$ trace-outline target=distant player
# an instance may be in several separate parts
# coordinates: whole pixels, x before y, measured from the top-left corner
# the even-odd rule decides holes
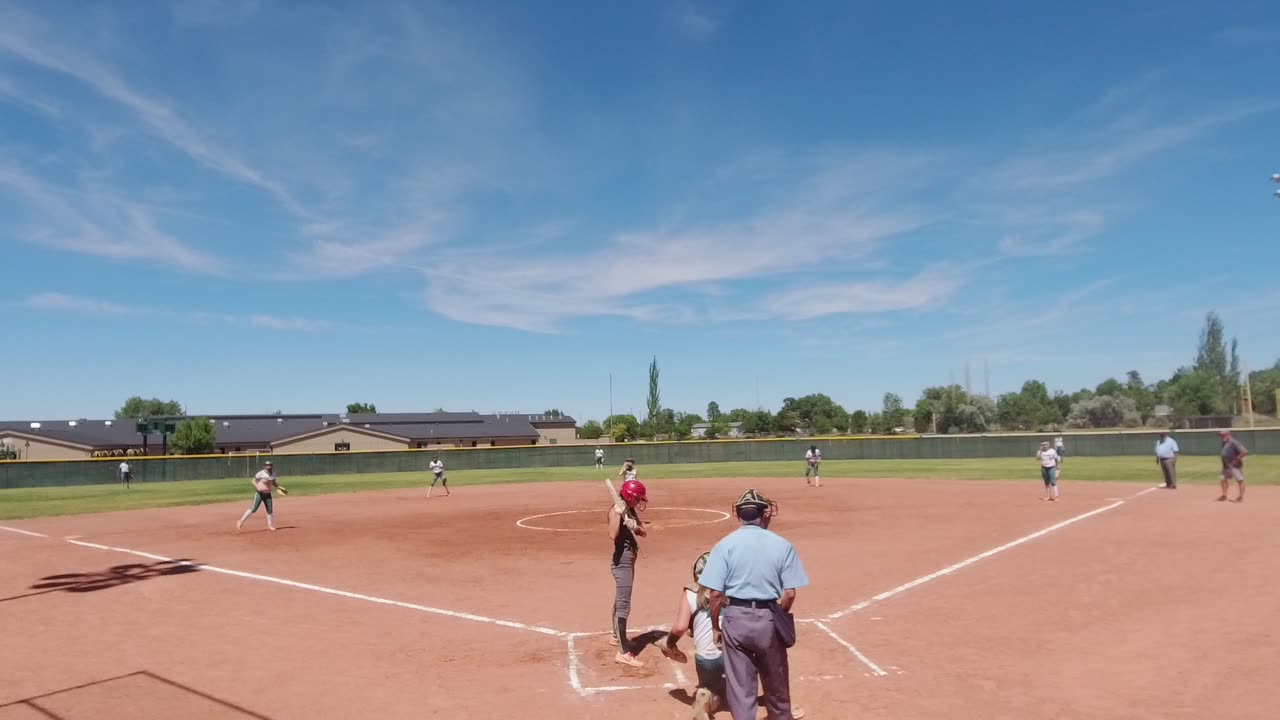
[[[437,483],[442,483],[447,496],[451,494],[448,488],[444,465],[438,456],[433,456],[432,460],[429,464],[429,468],[433,474],[433,481],[428,491],[428,497],[430,497],[433,489]]]
[[[288,491],[285,487],[279,484],[271,461],[267,461],[259,472],[253,477],[252,482],[255,489],[255,494],[252,506],[241,518],[237,524],[237,530],[241,529],[245,521],[256,512],[260,505],[265,505],[268,529],[272,531],[276,530],[273,520],[273,507],[272,492],[278,488],[283,495],[287,495]]]
[[[598,470],[602,470],[604,466],[604,450],[597,446],[594,452],[595,468]]]
[[[638,471],[636,468],[636,464],[633,458],[627,457],[622,468],[619,472],[618,477],[624,482],[629,481],[638,480]]]
[[[644,663],[637,658],[638,650],[628,638],[626,626],[629,615],[635,574],[635,566],[639,549],[637,537],[643,537],[647,534],[638,516],[647,504],[647,494],[645,486],[634,477],[633,461],[628,459],[631,475],[622,484],[618,492],[626,507],[622,514],[611,504],[608,513],[608,527],[613,546],[611,562],[611,573],[615,582],[615,595],[611,619],[612,644],[618,644],[619,650],[614,661],[634,667],[643,667]]]
[[[1039,462],[1046,495],[1040,499],[1054,502],[1058,501],[1058,476],[1060,459],[1056,451],[1051,445],[1049,441],[1043,441],[1036,455]]]
[[[1249,454],[1247,448],[1237,440],[1232,437],[1229,431],[1220,431],[1222,446],[1221,452],[1222,470],[1220,478],[1222,496],[1217,501],[1227,501],[1230,479],[1236,479],[1238,488],[1238,496],[1233,502],[1242,503],[1245,495],[1245,477],[1243,471],[1243,460]]]
[[[820,487],[820,478],[819,473],[822,456],[821,452],[816,445],[811,445],[806,452],[805,457],[807,465],[805,474],[806,484],[812,487]],[[812,475],[812,480],[809,479]]]
[[[1057,436],[1054,440],[1054,449],[1058,457],[1058,477],[1060,478],[1062,468],[1065,463],[1065,447],[1063,437]]]
[[[118,468],[118,475],[123,485],[128,489],[132,479],[131,467],[127,461],[122,461]]]

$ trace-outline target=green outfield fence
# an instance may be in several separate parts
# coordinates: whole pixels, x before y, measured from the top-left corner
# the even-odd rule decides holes
[[[438,452],[450,470],[586,466],[594,463],[594,445],[554,445],[549,446],[297,454],[128,458],[135,482],[147,482],[250,477],[269,456],[280,477],[424,471],[431,455]],[[617,444],[604,444],[607,463],[613,467],[629,456],[642,465],[657,464],[802,460],[808,445],[818,445],[825,460],[896,460],[1031,457],[1047,434],[1005,434],[997,435],[860,437],[697,441]],[[90,460],[0,462],[0,488],[44,487],[118,483],[115,473],[122,457]],[[1151,455],[1157,434],[1148,430],[1060,434],[1065,440],[1066,456],[1128,456]],[[1217,455],[1220,447],[1216,430],[1174,432],[1183,455]],[[1280,428],[1251,430],[1237,429],[1232,432],[1253,454],[1280,454]]]

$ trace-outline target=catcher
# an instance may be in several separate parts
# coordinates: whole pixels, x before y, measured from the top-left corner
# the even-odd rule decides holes
[[[646,487],[636,479],[629,479],[621,485],[618,494],[625,506],[622,511],[611,505],[608,512],[608,531],[613,544],[611,570],[615,583],[615,593],[611,621],[612,644],[618,645],[619,651],[615,658],[616,662],[634,667],[643,667],[644,663],[636,657],[639,651],[627,637],[626,625],[629,615],[637,555],[639,549],[637,537],[644,537],[647,533],[638,517],[638,512],[643,510],[647,503]]]
[[[687,656],[677,648],[677,641],[692,629],[698,685],[694,695],[692,720],[707,720],[721,706],[725,685],[724,665],[719,637],[713,631],[710,615],[710,593],[697,583],[711,553],[707,552],[697,558],[692,568],[694,584],[683,589],[677,611],[677,616],[666,639],[659,639],[657,645],[664,655],[677,662],[687,663]]]
[[[245,521],[256,512],[260,505],[265,504],[268,529],[272,531],[276,530],[273,520],[273,501],[272,494],[273,490],[278,488],[282,495],[287,495],[288,491],[285,487],[279,484],[273,469],[272,461],[266,461],[263,467],[251,480],[256,492],[252,506],[241,518],[237,524],[237,530],[241,529]]]

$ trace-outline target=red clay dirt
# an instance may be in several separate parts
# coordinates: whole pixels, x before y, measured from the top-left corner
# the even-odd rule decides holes
[[[266,533],[261,511],[237,534],[234,523],[248,502],[3,523],[47,538],[0,531],[0,720],[164,717],[203,718],[589,718],[683,718],[692,665],[675,666],[650,649],[642,671],[615,665],[605,636],[612,593],[604,519],[607,491],[593,482],[455,488],[452,497],[431,497],[417,489],[277,500],[279,532]],[[812,718],[1219,718],[1238,720],[1274,717],[1280,692],[1268,677],[1280,647],[1274,608],[1280,556],[1273,552],[1275,489],[1252,488],[1248,504],[1215,503],[1216,486],[1137,494],[1148,486],[1065,483],[1062,503],[1040,502],[1038,483],[826,479],[821,489],[806,488],[802,480],[649,480],[652,529],[638,566],[631,627],[669,624],[693,560],[734,527],[723,514],[743,488],[759,487],[782,505],[772,528],[794,542],[814,584],[800,592],[795,611],[801,619],[824,618],[900,585],[1090,511],[1109,508],[825,623],[803,623],[792,655],[793,696]],[[179,559],[262,578],[189,568],[164,559]],[[151,556],[74,545],[66,537]],[[283,584],[270,579],[308,584],[358,597]]]

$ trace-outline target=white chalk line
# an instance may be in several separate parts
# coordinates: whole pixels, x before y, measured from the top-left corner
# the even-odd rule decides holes
[[[522,630],[557,637],[566,636],[562,631],[506,620],[491,618],[470,613],[453,611],[331,588],[274,577],[186,561],[182,561],[151,553],[71,539],[65,542],[85,547],[128,554],[160,561],[181,564],[205,571],[276,584],[320,593],[413,610],[421,612]]]
[[[852,653],[858,660],[871,669],[876,676],[888,676],[886,672],[868,658],[853,645],[835,632],[822,622],[815,622],[816,626]]]
[[[578,509],[539,514],[522,518],[516,521],[517,526],[526,529],[555,532],[597,532],[595,528],[554,528],[528,524],[529,521],[537,520],[543,518],[576,514],[596,513],[600,511],[593,509]],[[725,511],[695,508],[653,507],[648,510],[695,512],[715,514],[722,516],[712,520],[662,525],[663,529],[696,526],[718,523],[729,519],[731,515]]]
[[[48,536],[44,534],[36,532],[5,526],[0,526],[0,530],[2,530],[34,537],[47,538]]]
[[[825,617],[825,621],[835,620],[868,607],[874,604],[888,599],[931,581],[951,574],[968,566],[1086,519],[1112,510],[1125,504],[1126,500],[1122,500],[1073,517],[995,548],[989,550],[927,575],[923,576]],[[1135,497],[1155,489],[1155,487],[1134,496]]]

